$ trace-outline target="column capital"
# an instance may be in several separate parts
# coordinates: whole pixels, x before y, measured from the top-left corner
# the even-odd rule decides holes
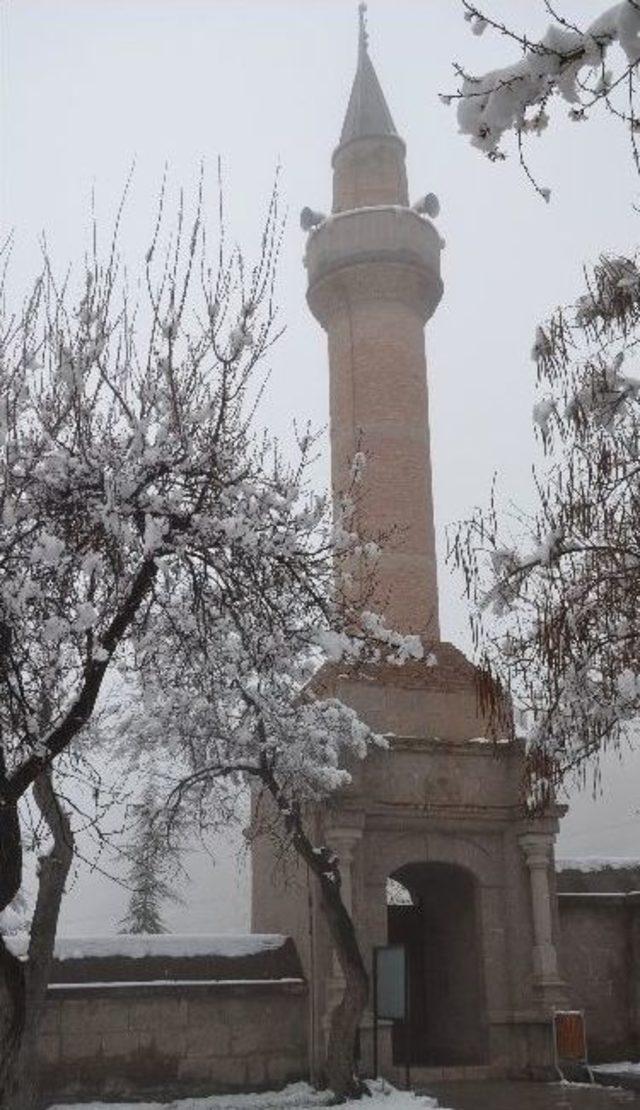
[[[547,832],[525,833],[518,837],[519,843],[525,857],[526,862],[529,869],[539,869],[551,866],[553,857],[554,834]]]

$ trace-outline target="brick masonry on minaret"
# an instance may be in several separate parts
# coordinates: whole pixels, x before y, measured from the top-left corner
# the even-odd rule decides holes
[[[431,644],[439,639],[436,555],[432,490],[424,327],[443,294],[440,273],[440,237],[431,223],[409,208],[404,144],[395,127],[367,50],[366,38],[361,34],[357,70],[339,143],[333,157],[333,215],[310,234],[306,256],[309,307],[327,332],[330,370],[330,410],[333,490],[336,499],[349,487],[352,459],[359,449],[366,454],[367,464],[358,501],[358,527],[366,536],[386,535],[378,565],[373,603],[396,630],[420,634]]]

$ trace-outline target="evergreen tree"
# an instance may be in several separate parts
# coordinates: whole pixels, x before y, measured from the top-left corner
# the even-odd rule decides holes
[[[146,786],[142,799],[135,807],[135,821],[134,834],[130,852],[130,865],[127,875],[128,882],[132,889],[126,913],[119,925],[121,933],[148,934],[162,934],[168,932],[162,914],[162,903],[169,901],[175,903],[182,902],[169,881],[168,874],[175,856],[175,849],[170,843],[154,802],[156,795],[152,782]]]

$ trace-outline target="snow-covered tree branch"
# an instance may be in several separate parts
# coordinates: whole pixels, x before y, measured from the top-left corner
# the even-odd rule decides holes
[[[460,131],[493,160],[504,158],[503,140],[509,132],[514,133],[521,163],[540,196],[549,201],[550,189],[539,185],[529,168],[524,143],[525,137],[541,134],[548,126],[553,103],[565,103],[570,121],[583,122],[598,108],[603,108],[628,131],[631,151],[639,173],[640,162],[637,142],[640,120],[637,109],[638,67],[640,60],[640,3],[636,0],[623,0],[608,7],[586,27],[580,27],[569,20],[548,0],[543,5],[554,20],[540,40],[533,40],[524,32],[514,30],[468,0],[462,0],[465,17],[475,35],[483,34],[487,29],[510,40],[520,49],[521,57],[510,65],[478,75],[470,75],[459,65],[455,66],[460,82],[456,93],[442,93],[441,99],[446,103],[457,102],[457,115]]]
[[[339,529],[341,543],[336,547],[336,529],[328,515],[318,515],[317,506],[311,516],[293,514],[290,520],[290,542],[307,545],[313,535],[308,571],[283,593],[282,581],[262,578],[266,600],[273,589],[285,601],[281,622],[273,621],[273,606],[245,608],[233,598],[221,601],[203,581],[196,608],[187,606],[175,590],[149,620],[143,638],[138,642],[140,692],[129,697],[130,710],[111,724],[124,754],[134,761],[151,759],[163,772],[169,834],[175,819],[182,828],[190,819],[199,830],[228,825],[244,812],[239,798],[251,787],[254,800],[253,836],[267,833],[297,853],[318,881],[321,903],[346,982],[343,999],[333,1015],[326,1065],[327,1082],[338,1096],[360,1091],[352,1070],[355,1036],[367,998],[368,983],[353,924],[341,895],[340,860],[316,839],[317,808],[351,781],[350,767],[372,748],[387,744],[360,721],[353,710],[334,699],[317,699],[311,680],[324,658],[351,668],[379,658],[398,663],[425,650],[416,637],[404,637],[386,628],[380,617],[354,603],[353,582],[341,597],[342,563],[352,570],[367,547],[354,532],[347,543],[343,519]],[[362,586],[372,574],[366,568],[356,576]]]
[[[283,581],[296,572],[296,553],[283,553],[277,542],[277,512],[258,552],[244,544],[238,518],[250,509],[255,488],[271,490],[275,479],[273,451],[253,433],[252,420],[259,383],[253,372],[274,337],[273,273],[280,231],[274,195],[268,214],[260,254],[250,271],[236,251],[227,259],[222,238],[217,269],[210,268],[205,255],[201,201],[189,225],[182,204],[172,240],[167,243],[161,205],[154,238],[145,260],[146,305],[133,304],[119,261],[117,233],[103,255],[96,236],[76,288],[71,275],[58,282],[48,257],[21,309],[12,311],[6,287],[0,303],[0,657],[0,729],[1,911],[18,895],[22,869],[22,847],[18,803],[55,763],[59,773],[90,742],[90,726],[110,670],[128,667],[135,656],[134,640],[172,580],[190,581],[190,563],[196,559],[218,583],[219,590],[241,590],[247,601],[259,588],[259,559],[276,561]],[[23,1030],[33,1029],[38,1014],[28,1012],[24,975],[9,946],[0,947],[3,983],[10,996],[8,1035],[17,1043]],[[3,1094],[26,1108],[28,1092],[14,1090],[21,1077],[4,1073]],[[47,953],[50,962],[56,920]]]
[[[507,694],[524,714],[520,723],[529,738],[533,796],[544,801],[548,788],[569,773],[583,774],[606,744],[617,744],[640,711],[640,494],[640,379],[634,374],[640,325],[640,272],[635,258],[603,258],[587,278],[587,290],[573,306],[558,311],[536,334],[533,355],[537,365],[540,397],[534,408],[534,421],[548,458],[548,465],[537,477],[539,506],[535,515],[510,522],[493,497],[488,512],[477,511],[454,535],[450,554],[463,571],[468,593],[475,603],[474,628],[488,677],[486,691],[505,728],[509,725],[504,699]]]
[[[119,261],[117,233],[103,256],[95,238],[76,288],[72,275],[58,282],[48,257],[21,310],[13,313],[3,297],[0,330],[0,815],[2,826],[1,912],[19,892],[23,847],[17,807],[42,776],[59,775],[100,737],[110,757],[138,752],[140,736],[160,745],[172,775],[173,802],[188,794],[204,822],[220,826],[232,811],[233,794],[255,779],[275,797],[280,815],[285,797],[297,808],[319,800],[348,781],[345,759],[364,756],[374,739],[345,706],[314,701],[304,685],[324,657],[354,665],[379,657],[398,661],[423,654],[419,638],[399,636],[367,609],[378,550],[375,537],[360,538],[355,529],[361,461],[354,467],[353,486],[333,515],[329,498],[315,494],[308,479],[315,438],[302,436],[293,462],[256,425],[256,409],[263,383],[259,365],[277,334],[272,285],[280,232],[275,195],[270,204],[258,259],[250,268],[235,249],[227,258],[222,228],[217,266],[207,261],[201,196],[190,221],[181,202],[175,228],[166,236],[163,195],[154,236],[144,264],[145,304],[134,303]],[[0,945],[0,958],[13,1032],[37,1027],[37,1006],[28,1011],[24,978],[9,945]],[[131,728],[121,721],[119,737],[100,722],[110,714],[108,694],[116,680],[132,691]],[[5,1100],[27,1108],[27,1094],[11,1069],[4,1084]],[[343,1086],[352,1082],[353,1037],[341,1057]],[[45,983],[56,931],[49,929],[40,953]],[[366,997],[366,975],[356,997]]]

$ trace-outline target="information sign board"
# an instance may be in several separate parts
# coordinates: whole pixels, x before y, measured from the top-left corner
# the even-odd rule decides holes
[[[375,1006],[377,1017],[381,1019],[407,1021],[407,990],[406,953],[403,945],[389,945],[375,948],[374,957]]]

